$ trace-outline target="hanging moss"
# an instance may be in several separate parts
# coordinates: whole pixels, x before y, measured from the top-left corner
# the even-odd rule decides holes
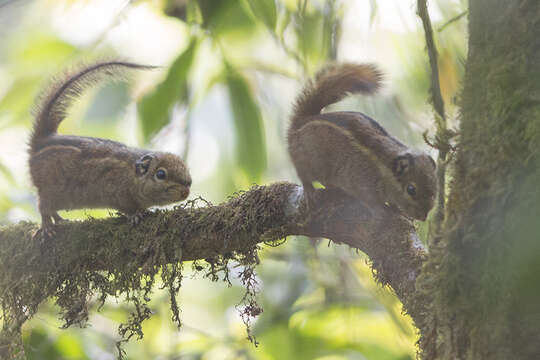
[[[16,341],[22,324],[36,313],[41,302],[52,297],[61,310],[60,316],[66,328],[73,325],[84,327],[88,320],[90,299],[97,295],[99,308],[110,297],[123,299],[133,309],[127,320],[119,326],[119,359],[125,356],[120,344],[134,337],[143,338],[142,323],[153,314],[148,306],[158,275],[169,293],[172,318],[180,328],[180,307],[176,298],[182,279],[182,260],[192,260],[197,256],[204,258],[194,263],[194,269],[213,281],[229,282],[229,263],[233,261],[245,267],[239,278],[247,290],[239,309],[248,329],[248,337],[254,341],[250,328],[251,319],[262,311],[256,302],[257,287],[254,266],[258,264],[257,247],[266,228],[284,219],[282,200],[276,191],[293,185],[278,185],[268,191],[256,186],[251,192],[238,193],[223,205],[213,206],[203,199],[195,199],[168,212],[158,211],[151,213],[136,227],[130,227],[122,217],[103,219],[90,219],[84,222],[59,226],[57,238],[43,244],[31,237],[37,225],[24,223],[0,229],[0,294],[3,316],[2,342],[9,343]],[[209,248],[208,237],[215,240],[214,246]]]

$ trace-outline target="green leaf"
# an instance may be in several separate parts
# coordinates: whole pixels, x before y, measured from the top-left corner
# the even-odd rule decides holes
[[[310,71],[319,68],[321,63],[326,61],[329,53],[329,43],[331,38],[327,32],[326,26],[328,23],[325,19],[325,15],[318,11],[307,11],[301,16],[296,13],[296,22],[301,25],[295,28],[299,43],[299,49],[307,66]]]
[[[167,75],[163,82],[158,85],[154,91],[144,97],[138,104],[138,110],[143,130],[144,140],[148,141],[150,137],[169,122],[169,114],[174,104],[179,101],[186,101],[188,96],[187,88],[188,86],[188,75],[195,56],[198,41],[194,38],[184,52],[180,54],[171,66]]]
[[[226,81],[229,92],[230,102],[233,114],[237,140],[236,141],[236,148],[237,158],[240,166],[245,172],[248,177],[250,182],[259,182],[262,173],[266,167],[266,149],[263,120],[258,106],[256,102],[245,78],[233,68],[230,64],[226,64]]]
[[[3,85],[8,84],[7,92],[0,99],[0,113],[5,112],[8,116],[10,123],[25,123],[30,119],[30,111],[34,103],[34,96],[39,93],[40,88],[45,82],[44,74],[58,71],[59,64],[63,64],[76,53],[76,48],[56,37],[36,30],[21,32],[21,36],[17,36],[17,41],[10,40],[8,46],[9,50],[5,55],[8,61],[4,64],[9,71],[7,80],[2,79]]]
[[[39,79],[36,77],[22,77],[16,80],[4,97],[0,99],[0,113],[5,113],[10,123],[28,121],[30,118],[30,110],[34,103],[33,95],[37,93],[39,88]]]
[[[207,28],[211,26],[214,20],[219,14],[219,13],[223,12],[223,9],[226,5],[227,1],[203,0],[197,0],[202,17],[202,23],[203,27]]]
[[[275,29],[277,20],[276,7],[275,0],[247,0],[249,7],[253,14],[256,19],[262,21],[269,29],[273,31]]]
[[[199,24],[199,25],[203,23],[203,19],[201,11],[196,1],[188,1],[186,5],[186,22],[189,24]]]
[[[221,36],[227,33],[240,33],[245,36],[251,34],[251,29],[254,27],[255,23],[251,18],[244,7],[236,0],[197,0],[202,17],[202,24],[204,28],[211,30],[213,36]]]

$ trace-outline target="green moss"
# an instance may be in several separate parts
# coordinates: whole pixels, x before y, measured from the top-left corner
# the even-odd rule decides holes
[[[494,2],[480,0],[471,3],[470,24],[470,51],[462,99],[461,137],[458,146],[459,150],[454,164],[447,218],[441,239],[431,250],[431,255],[419,283],[420,288],[436,293],[431,330],[423,345],[427,358],[494,359],[535,359],[539,353],[533,347],[540,335],[539,322],[524,321],[531,317],[538,320],[539,308],[525,305],[538,297],[538,285],[529,283],[534,289],[531,299],[516,287],[516,280],[530,273],[526,264],[536,264],[540,261],[538,241],[540,222],[537,218],[540,195],[538,188],[540,177],[540,101],[540,86],[536,43],[540,35],[537,25],[540,19],[537,2]]]
[[[31,238],[36,228],[36,224],[24,223],[0,229],[0,297],[3,314],[3,326],[0,338],[5,342],[20,341],[20,326],[36,313],[41,302],[51,297],[59,307],[65,328],[74,325],[85,327],[88,320],[90,298],[97,295],[99,307],[110,297],[120,298],[133,308],[127,321],[119,326],[119,357],[124,357],[120,345],[132,337],[143,338],[142,323],[152,315],[148,303],[154,286],[159,277],[169,292],[173,320],[180,326],[179,304],[176,299],[182,280],[182,260],[193,260],[197,256],[203,256],[203,260],[194,261],[194,269],[213,281],[229,281],[229,263],[233,261],[245,267],[239,278],[246,288],[246,294],[238,308],[248,328],[248,335],[253,341],[250,325],[252,319],[262,311],[255,301],[257,290],[254,267],[258,263],[257,246],[266,230],[284,218],[282,201],[278,196],[293,184],[278,184],[270,188],[255,187],[249,192],[238,193],[225,204],[213,206],[201,198],[167,212],[159,211],[151,213],[135,228],[129,226],[123,218],[91,219],[84,222],[59,225],[56,239],[43,243]]]

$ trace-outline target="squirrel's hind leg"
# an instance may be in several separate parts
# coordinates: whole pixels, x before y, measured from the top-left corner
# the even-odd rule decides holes
[[[53,220],[54,218],[54,223],[57,224],[58,224],[65,221],[65,219],[60,216],[57,212],[54,212],[52,215]]]
[[[53,222],[53,215],[48,213],[44,214],[42,213],[41,218],[42,216],[42,221],[40,229],[38,229],[34,234],[32,238],[37,239],[41,242],[44,242],[54,237],[56,234],[55,224]]]
[[[40,197],[38,206],[42,221],[41,224],[41,228],[36,231],[33,236],[34,239],[38,239],[42,242],[46,241],[54,237],[56,233],[55,225],[63,220],[58,214],[56,210],[51,208],[46,204],[48,203],[41,198]]]

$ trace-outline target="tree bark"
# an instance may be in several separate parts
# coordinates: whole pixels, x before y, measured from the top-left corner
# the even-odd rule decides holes
[[[426,255],[410,221],[390,211],[381,218],[374,218],[358,201],[338,192],[322,191],[317,192],[317,208],[307,210],[302,187],[288,183],[277,183],[266,187],[257,186],[246,192],[240,193],[224,204],[198,207],[191,203],[170,211],[159,211],[149,215],[134,229],[122,218],[92,219],[82,222],[68,222],[58,226],[56,237],[45,243],[32,239],[32,235],[36,228],[36,224],[26,223],[11,226],[0,231],[0,296],[4,311],[4,327],[0,335],[0,348],[11,349],[9,354],[18,349],[20,326],[34,314],[43,300],[53,296],[61,308],[66,325],[85,323],[87,316],[87,302],[91,294],[96,293],[103,299],[107,296],[117,296],[121,293],[140,292],[144,300],[148,292],[147,284],[152,282],[159,270],[166,271],[165,266],[187,261],[205,259],[211,266],[212,271],[223,266],[225,259],[244,261],[259,243],[279,241],[289,235],[306,235],[314,237],[325,237],[361,250],[368,254],[380,284],[392,287],[420,329],[425,326],[425,304],[431,301],[428,295],[415,291],[415,283]],[[177,291],[170,281],[170,292]]]
[[[539,192],[540,166],[540,2],[529,0],[512,1],[498,0],[471,0],[469,15],[469,48],[462,100],[460,137],[451,186],[446,220],[443,231],[435,240],[418,286],[433,295],[435,300],[429,310],[429,329],[423,335],[421,345],[425,359],[540,359],[540,290],[538,280],[540,272],[540,196]]]

